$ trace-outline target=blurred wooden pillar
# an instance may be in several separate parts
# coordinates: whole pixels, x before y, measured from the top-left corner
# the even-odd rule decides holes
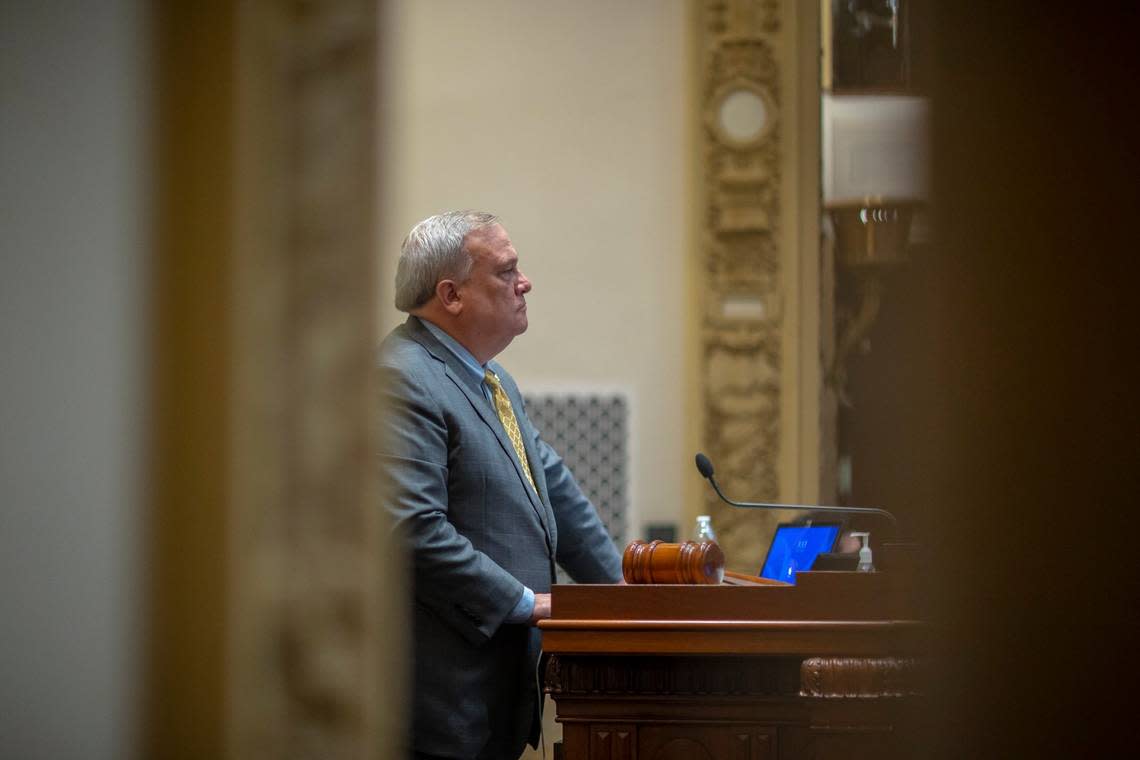
[[[394,757],[404,714],[389,697],[400,692],[401,622],[397,559],[391,556],[380,521],[371,457],[374,414],[370,384],[374,329],[378,18],[375,2],[347,0],[324,3],[251,0],[244,2],[169,3],[158,16],[160,73],[158,243],[155,315],[153,588],[146,709],[147,755],[155,757]]]
[[[928,354],[917,359],[918,380],[897,399],[912,415],[919,466],[905,476],[936,563],[930,589],[940,666],[931,686],[932,745],[923,757],[1108,757],[1127,744],[1132,716],[1128,691],[1136,680],[1135,641],[1140,611],[1135,555],[1138,403],[1134,354],[1138,343],[1135,297],[1136,212],[1140,206],[1134,108],[1138,64],[1135,8],[1016,2],[986,6],[936,2],[929,50],[934,90],[934,158],[937,286],[929,294],[937,323]]]
[[[157,758],[222,757],[224,743],[227,571],[226,515],[230,507],[227,481],[230,422],[228,410],[233,246],[233,68],[234,22],[231,2],[167,3],[156,16],[158,132],[156,136],[157,220],[154,301],[151,492],[153,505],[149,557],[150,578],[147,676],[143,709],[144,755]]]

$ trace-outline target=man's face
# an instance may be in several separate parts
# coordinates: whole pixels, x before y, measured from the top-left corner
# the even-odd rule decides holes
[[[518,255],[503,227],[497,223],[471,231],[465,239],[465,247],[472,259],[472,270],[467,280],[458,287],[462,305],[461,319],[477,351],[472,351],[480,361],[486,361],[507,347],[513,338],[525,332],[528,325],[525,296],[531,289],[531,283],[518,267]]]

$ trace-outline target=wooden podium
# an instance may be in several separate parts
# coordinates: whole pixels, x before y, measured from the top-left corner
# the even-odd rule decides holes
[[[912,714],[920,699],[924,625],[915,619],[913,598],[890,573],[810,572],[798,574],[797,585],[635,585],[621,586],[555,585],[551,619],[541,622],[547,662],[546,689],[556,703],[556,719],[563,725],[563,756],[571,760],[658,760],[907,757],[923,755],[914,743]]]

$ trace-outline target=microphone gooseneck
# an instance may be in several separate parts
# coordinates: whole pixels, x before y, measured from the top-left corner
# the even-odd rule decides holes
[[[724,495],[714,477],[714,469],[710,460],[702,453],[697,453],[695,460],[697,468],[702,477],[706,478],[710,483],[720,499],[729,504],[738,508],[759,509],[777,509],[800,510],[854,514],[873,514],[887,517],[897,529],[897,520],[893,514],[885,509],[856,507],[770,503],[737,502],[730,499]]]

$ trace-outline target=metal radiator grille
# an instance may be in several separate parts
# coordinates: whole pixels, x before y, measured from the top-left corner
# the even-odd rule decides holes
[[[629,454],[629,403],[625,394],[529,394],[524,397],[527,414],[543,437],[563,458],[583,491],[595,506],[619,550],[624,548],[627,529]],[[567,581],[559,570],[559,582]]]

